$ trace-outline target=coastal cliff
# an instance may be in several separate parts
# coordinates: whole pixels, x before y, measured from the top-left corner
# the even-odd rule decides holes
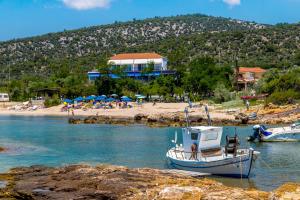
[[[184,199],[188,200],[197,199],[239,199],[243,200],[250,199],[300,199],[300,184],[290,183],[284,185],[275,191],[269,192],[260,191],[253,189],[247,190],[239,188],[228,187],[215,181],[205,178],[192,178],[187,176],[174,174],[169,172],[153,169],[129,169],[125,167],[102,165],[94,167],[86,165],[74,165],[58,168],[53,168],[40,166],[36,166],[24,168],[16,168],[5,174],[0,174],[0,182],[4,183],[0,190],[0,198],[3,199],[134,199],[170,199],[174,200]]]

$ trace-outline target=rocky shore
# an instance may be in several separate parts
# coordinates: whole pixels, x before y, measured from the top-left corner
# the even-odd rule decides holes
[[[294,183],[290,183],[286,184],[274,191],[270,192],[266,192],[253,189],[246,190],[239,188],[228,187],[218,182],[205,178],[193,178],[186,176],[153,169],[130,169],[123,167],[103,165],[93,167],[85,165],[74,165],[58,168],[52,168],[40,166],[36,166],[24,168],[16,168],[5,174],[0,174],[0,199],[7,199],[90,199],[88,200],[97,199],[130,199],[134,200],[143,199],[165,199],[176,200],[183,199],[187,200],[192,199],[233,199],[238,200],[257,199],[270,199],[274,200],[281,199],[300,199],[300,184]]]
[[[167,113],[169,114],[150,115],[138,114],[133,117],[113,116],[105,116],[105,115],[81,117],[69,118],[69,123],[72,124],[117,124],[121,125],[140,124],[144,124],[151,127],[164,127],[168,126],[173,127],[180,127],[185,126],[186,122],[185,118],[183,113],[178,114],[174,113]],[[233,119],[213,119],[213,124],[232,125],[241,125],[243,120],[237,119],[238,120]],[[200,115],[200,116],[195,115],[190,117],[190,123],[193,125],[207,125],[207,119]]]
[[[183,112],[178,112],[174,113],[168,113],[152,115],[142,114],[144,113],[137,114],[133,117],[125,116],[112,116],[104,115],[81,117],[69,118],[69,123],[72,124],[119,124],[123,125],[136,124],[144,124],[153,127],[163,127],[167,126],[176,127],[180,127],[185,126],[186,120]],[[262,115],[256,119],[250,119],[247,115],[243,113],[235,114],[234,116],[226,118],[226,117],[219,118],[215,117],[211,119],[214,125],[230,125],[237,126],[242,125],[267,124],[271,125],[282,124],[290,124],[300,119],[300,109],[299,111],[291,113],[287,115],[273,114],[274,115],[268,114]],[[207,117],[204,115],[190,115],[190,125],[207,125]]]

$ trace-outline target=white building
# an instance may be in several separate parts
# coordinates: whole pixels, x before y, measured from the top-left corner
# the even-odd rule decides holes
[[[173,70],[168,70],[167,65],[168,62],[166,58],[156,53],[126,53],[122,54],[118,54],[114,56],[112,56],[108,62],[112,67],[113,68],[124,67],[125,76],[137,79],[142,79],[142,80],[146,77],[147,81],[150,77],[154,78],[157,77],[161,75],[174,75],[176,72]],[[88,72],[88,76],[90,81],[94,81],[103,75],[98,71],[96,70],[94,71]],[[154,64],[154,68],[152,72],[148,72],[147,74],[143,73],[143,69],[144,69],[150,65],[148,64]],[[120,78],[119,76],[114,74],[110,74],[110,77],[115,78]]]
[[[148,63],[153,63],[154,65],[154,71],[166,71],[167,69],[167,59],[156,53],[127,53],[123,54],[118,54],[110,58],[110,60],[108,61],[111,65],[116,67],[120,66],[124,66],[126,72],[140,72],[150,64]]]

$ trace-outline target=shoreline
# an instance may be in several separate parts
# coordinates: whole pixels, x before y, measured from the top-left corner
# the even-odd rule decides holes
[[[137,123],[152,126],[184,126],[186,123],[184,112],[184,108],[188,105],[185,103],[158,103],[155,107],[150,103],[146,103],[142,106],[134,106],[133,108],[119,109],[121,108],[107,109],[92,109],[82,110],[80,109],[74,110],[74,117],[72,117],[71,112],[61,112],[62,105],[49,108],[40,109],[35,111],[19,111],[4,109],[0,109],[0,116],[23,116],[44,117],[48,116],[59,117],[65,117],[69,119],[71,124],[98,124],[133,124]],[[291,124],[300,119],[300,110],[298,105],[290,108],[273,108],[265,110],[255,107],[252,110],[248,111],[242,108],[237,108],[233,114],[230,109],[219,109],[214,106],[209,106],[211,119],[213,124],[222,125],[243,125],[266,124],[270,125],[283,124]],[[207,125],[207,117],[203,107],[198,107],[196,108],[189,109],[190,120],[192,125]],[[257,119],[253,120],[248,119],[246,114],[259,110]]]

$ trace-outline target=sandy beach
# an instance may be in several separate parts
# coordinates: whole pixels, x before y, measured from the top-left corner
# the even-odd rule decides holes
[[[152,103],[146,103],[141,106],[137,105],[133,102],[133,108],[127,108],[123,109],[119,108],[107,109],[86,109],[88,110],[76,109],[74,111],[74,115],[79,117],[90,116],[108,116],[115,117],[132,118],[138,114],[150,116],[160,115],[177,114],[183,114],[185,108],[189,104],[185,103],[157,103],[154,107]],[[71,111],[70,113],[66,112],[62,112],[61,109],[64,105],[55,106],[50,108],[46,108],[40,109],[33,111],[24,110],[18,111],[14,110],[10,110],[6,108],[0,108],[0,115],[9,115],[32,116],[71,116]],[[212,110],[211,115],[212,119],[213,118],[234,119],[234,115],[230,115],[223,112],[215,112],[213,108],[209,108]],[[196,115],[200,115],[204,117],[206,116],[204,109],[204,107],[198,107],[196,108],[189,109],[191,116]]]
[[[98,116],[107,117],[113,119],[134,119],[136,115],[146,116],[150,118],[156,118],[160,117],[169,118],[176,116],[184,117],[184,109],[189,105],[186,103],[157,103],[155,106],[151,103],[145,103],[141,106],[131,102],[132,108],[127,108],[123,109],[118,107],[111,109],[86,109],[88,110],[78,109],[74,109],[74,116],[83,118],[87,117]],[[252,112],[258,111],[259,118],[248,123],[252,124],[260,123],[269,124],[288,124],[300,119],[300,114],[298,106],[289,106],[270,108],[254,107],[246,112],[245,108],[223,109],[215,105],[209,107],[211,119],[216,122],[227,122],[226,124],[234,123],[236,119],[236,115],[239,113],[249,114]],[[64,105],[60,105],[49,108],[38,109],[34,111],[24,110],[10,110],[6,108],[0,108],[0,115],[27,116],[62,116],[67,117],[72,115],[71,112],[62,112],[61,109]],[[189,109],[190,115],[191,117],[196,116],[200,118],[207,119],[206,114],[203,106],[195,103],[196,107]]]

